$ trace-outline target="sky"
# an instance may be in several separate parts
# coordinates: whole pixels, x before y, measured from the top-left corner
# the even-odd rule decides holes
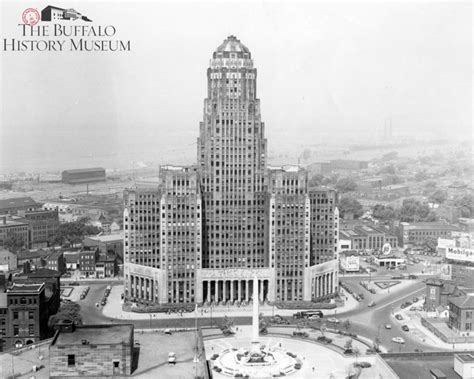
[[[140,161],[194,162],[199,123],[203,117],[203,101],[207,92],[206,70],[213,51],[229,35],[236,35],[250,50],[258,71],[257,90],[270,151],[286,150],[291,146],[307,146],[324,142],[333,143],[340,139],[373,141],[389,117],[392,122],[393,134],[444,138],[456,136],[472,137],[472,3],[404,2],[302,2],[119,2],[67,1],[57,0],[52,5],[75,9],[94,21],[88,25],[113,25],[117,31],[115,39],[130,40],[131,52],[0,52],[1,84],[0,107],[0,172],[66,169],[98,165],[110,168],[133,165]],[[51,3],[26,1],[0,3],[1,42],[5,38],[20,38],[19,27],[23,10],[31,6],[40,10]]]

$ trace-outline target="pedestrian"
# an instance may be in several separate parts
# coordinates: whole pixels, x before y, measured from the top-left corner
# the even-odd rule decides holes
[[[312,370],[314,374],[315,369],[313,365]]]

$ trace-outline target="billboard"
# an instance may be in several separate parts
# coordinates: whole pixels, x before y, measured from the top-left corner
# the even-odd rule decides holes
[[[452,260],[458,261],[469,262],[474,263],[474,249],[463,248],[453,247],[448,247],[446,250],[446,258]]]

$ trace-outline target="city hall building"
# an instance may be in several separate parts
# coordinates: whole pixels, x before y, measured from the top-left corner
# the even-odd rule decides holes
[[[324,300],[334,295],[338,288],[337,268],[338,220],[335,191],[326,189],[308,189],[307,172],[298,166],[269,167],[267,163],[267,141],[265,137],[265,126],[261,119],[260,101],[256,95],[257,73],[250,52],[235,36],[229,36],[214,52],[207,73],[208,88],[197,144],[197,165],[188,167],[164,166],[160,167],[158,184],[126,189],[124,195],[124,274],[126,298],[135,302],[154,304],[179,303],[207,303],[246,302],[256,295],[262,301]],[[252,294],[254,277],[258,279],[258,294]]]

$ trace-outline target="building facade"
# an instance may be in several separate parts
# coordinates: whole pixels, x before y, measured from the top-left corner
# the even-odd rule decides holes
[[[60,224],[58,210],[33,210],[31,211],[19,211],[18,215],[21,221],[23,221],[29,225],[29,248],[37,248],[49,246],[50,239],[56,232]]]
[[[431,239],[437,240],[439,238],[447,239],[451,237],[451,233],[459,231],[457,227],[446,223],[434,222],[414,222],[410,223],[406,222],[400,222],[401,242],[401,246],[406,247],[421,246],[427,241]]]
[[[293,166],[267,167],[267,141],[265,137],[265,126],[261,118],[260,100],[256,96],[257,73],[249,50],[235,36],[229,36],[214,52],[207,73],[208,90],[197,145],[197,165],[193,167],[164,166],[160,170],[158,184],[127,189],[124,194],[124,265],[125,295],[129,300],[147,303],[209,303],[246,302],[256,295],[261,301],[320,300],[333,296],[338,290],[337,267],[338,212],[336,206],[336,192],[324,189],[308,189],[306,170]],[[258,294],[252,293],[254,279],[258,279]]]
[[[448,326],[461,336],[472,336],[474,329],[474,295],[468,295],[466,296],[462,296],[456,297],[449,299],[449,317]]]

